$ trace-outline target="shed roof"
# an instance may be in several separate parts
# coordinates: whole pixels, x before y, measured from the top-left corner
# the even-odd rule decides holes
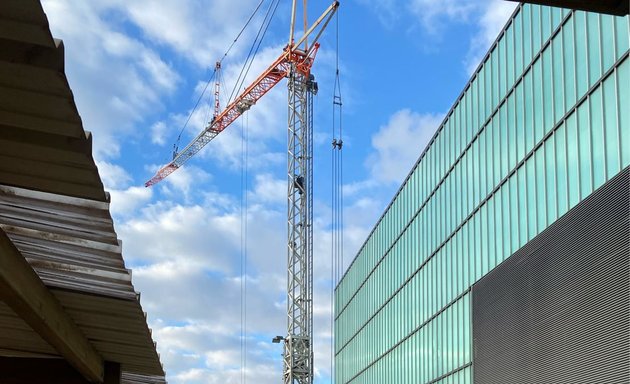
[[[62,41],[53,39],[47,19],[38,0],[1,0],[0,5],[0,227],[37,275],[103,360],[120,363],[123,383],[164,383],[164,373],[142,309],[131,279],[131,271],[126,268],[109,209],[109,196],[105,191],[92,155],[91,134],[85,131],[64,71],[64,50]],[[59,353],[6,303],[0,301],[0,356],[45,357],[60,357]]]
[[[0,8],[0,129],[0,183],[7,185],[100,201],[108,200],[92,156],[91,133],[84,131],[71,89],[64,72],[64,47],[62,41],[53,39],[49,29],[48,21],[38,0],[2,0]]]

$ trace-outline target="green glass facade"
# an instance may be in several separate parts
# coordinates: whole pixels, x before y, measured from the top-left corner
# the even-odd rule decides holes
[[[521,4],[506,26],[360,250],[335,291],[335,383],[472,383],[471,287],[474,283],[599,187],[630,164],[630,99],[629,18]]]

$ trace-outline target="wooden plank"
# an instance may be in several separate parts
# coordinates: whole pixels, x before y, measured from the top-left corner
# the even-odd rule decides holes
[[[54,348],[88,381],[102,383],[104,378],[104,361],[80,330],[13,244],[4,231],[0,229],[0,298],[10,307],[45,340]]]

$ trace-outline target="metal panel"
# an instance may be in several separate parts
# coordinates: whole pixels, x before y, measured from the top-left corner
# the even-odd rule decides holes
[[[61,41],[53,39],[48,27],[48,23],[39,1],[3,0],[0,4],[0,127],[3,132],[0,139],[0,184],[8,185],[102,201],[107,201],[107,197],[91,154],[91,136],[85,132],[64,72],[63,55],[64,49]]]
[[[538,382],[569,383],[626,382],[630,376],[630,203],[630,167],[626,169],[571,210],[473,286],[473,314],[474,378],[476,383],[531,383]]]
[[[142,309],[131,281],[131,273],[125,266],[109,210],[109,196],[104,190],[92,154],[91,135],[84,130],[64,70],[63,43],[52,38],[41,4],[36,0],[1,0],[0,5],[0,100],[0,150],[2,161],[0,168],[0,226],[81,331],[105,360],[122,364],[122,383],[164,383],[164,373]],[[58,357],[58,353],[4,303],[0,301],[0,356],[41,358]]]
[[[121,363],[124,371],[156,375],[162,374],[162,369],[136,293],[132,284],[130,271],[125,267],[109,210],[109,204],[95,201],[69,197],[0,185],[0,225],[68,313],[105,360]],[[0,339],[0,349],[18,349],[24,352],[47,353],[52,352],[38,343],[28,344],[33,337],[28,334],[29,328],[11,312],[0,309],[0,319],[20,325],[13,329],[22,329],[23,333],[13,332],[8,336]]]

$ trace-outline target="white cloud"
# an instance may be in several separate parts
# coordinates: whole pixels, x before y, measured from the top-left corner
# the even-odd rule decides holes
[[[435,132],[444,117],[440,114],[421,114],[405,109],[397,112],[391,116],[387,125],[381,126],[378,132],[372,136],[372,142],[375,152],[367,161],[373,178],[382,182],[400,184]]]
[[[469,51],[465,61],[465,65],[468,73],[472,74],[477,67],[492,44],[496,39],[499,33],[505,25],[510,16],[518,5],[516,2],[501,0],[491,0],[486,2],[485,6],[480,17],[477,22],[479,29],[478,33],[472,38]]]
[[[240,382],[240,289],[242,280],[240,258],[240,205],[233,196],[208,192],[200,204],[185,205],[163,202],[157,202],[145,208],[139,216],[125,218],[117,224],[119,236],[124,239],[125,258],[133,270],[134,284],[142,293],[142,306],[149,314],[149,320],[171,383]],[[286,182],[264,173],[251,184],[250,196],[258,195],[249,208],[247,265],[248,339],[247,377],[250,381],[265,384],[276,383],[281,374],[281,345],[269,343],[270,338],[286,332],[286,216],[283,200]],[[314,333],[316,372],[317,380],[325,380],[329,376],[330,346],[330,233],[327,228],[326,208],[317,203],[319,216],[315,218],[314,299]],[[369,201],[362,200],[348,208],[349,222],[346,238],[346,266],[350,261],[374,220],[352,217],[358,215],[375,215],[379,212]],[[273,193],[278,187],[284,190],[277,197]]]
[[[412,13],[416,15],[419,19],[423,28],[428,32],[432,34],[436,34],[442,31],[447,22],[455,22],[460,23],[468,21],[479,2],[471,0],[410,0],[408,6]]]
[[[166,123],[162,121],[160,121],[153,124],[151,128],[151,139],[153,143],[162,146],[166,145],[166,134],[168,130],[168,127]]]
[[[253,202],[268,203],[286,203],[287,195],[287,179],[277,179],[271,174],[266,173],[264,174],[259,174],[255,175],[255,184],[254,189],[251,194],[251,199]]]
[[[380,22],[385,26],[389,28],[393,27],[395,22],[399,19],[400,13],[400,3],[394,0],[384,0],[378,1],[362,0],[358,0],[359,3],[364,5],[370,7],[377,16]]]
[[[191,201],[191,199],[195,193],[200,190],[202,184],[213,179],[212,175],[200,168],[193,165],[188,164],[170,175],[154,188],[159,188],[164,195],[175,200]]]
[[[140,217],[132,218],[119,225],[119,234],[125,240],[125,258],[134,268],[134,285],[143,292],[142,299],[143,308],[147,311],[171,382],[230,382],[240,377],[240,310],[242,270],[240,263],[240,223],[239,206],[228,196],[210,194],[203,205],[184,206],[160,203],[148,207]],[[265,384],[275,382],[280,374],[279,359],[280,348],[268,350],[260,347],[259,334],[269,339],[276,334],[283,334],[285,327],[285,289],[286,254],[283,230],[284,216],[260,208],[250,218],[247,286],[248,314],[248,379]],[[261,378],[257,378],[257,371],[265,372]]]
[[[366,180],[351,182],[342,186],[342,192],[345,197],[351,197],[357,195],[363,194],[367,190],[373,189],[373,188],[377,187],[379,183],[373,179],[368,179]]]
[[[109,190],[111,197],[110,211],[113,216],[118,217],[128,217],[137,213],[137,209],[148,202],[152,197],[152,190],[144,187],[133,186],[123,190],[117,190],[113,189]]]
[[[123,188],[129,185],[129,183],[133,180],[130,174],[122,167],[118,165],[105,161],[97,161],[96,163],[98,168],[100,177],[106,189],[110,189]]]
[[[144,120],[147,115],[162,108],[161,98],[166,94],[170,94],[181,79],[170,64],[166,63],[154,49],[137,39],[130,37],[123,32],[123,27],[109,21],[105,4],[89,2],[74,2],[62,0],[43,0],[43,7],[48,17],[53,35],[65,41],[66,70],[85,129],[93,132],[98,140],[94,141],[95,157],[99,159],[119,157],[121,148],[121,139],[134,134],[133,128]]]
[[[473,26],[477,28],[477,32],[470,35],[469,40],[469,49],[463,64],[467,74],[471,74],[477,66],[517,6],[517,2],[501,0],[488,0],[484,1],[466,0],[412,0],[396,3],[389,0],[384,2],[376,2],[364,0],[359,0],[359,2],[370,8],[377,14],[384,25],[390,27],[395,23],[400,24],[405,14],[413,15],[424,32],[430,36],[432,44],[441,43],[441,38],[448,28],[457,24],[464,24]],[[411,32],[415,29],[411,23],[406,29]]]
[[[232,41],[237,35],[244,22],[256,5],[252,0],[218,0],[211,2],[199,0],[162,0],[158,7],[153,0],[137,0],[133,1],[117,0],[100,0],[101,7],[118,11],[141,29],[146,38],[160,45],[164,45],[204,67],[209,67],[223,54],[226,48],[225,42]],[[254,28],[249,28],[240,41],[251,41],[250,36],[254,32]],[[239,44],[234,48],[238,51],[244,49],[244,44]],[[256,19],[253,25],[259,24],[259,19]]]

